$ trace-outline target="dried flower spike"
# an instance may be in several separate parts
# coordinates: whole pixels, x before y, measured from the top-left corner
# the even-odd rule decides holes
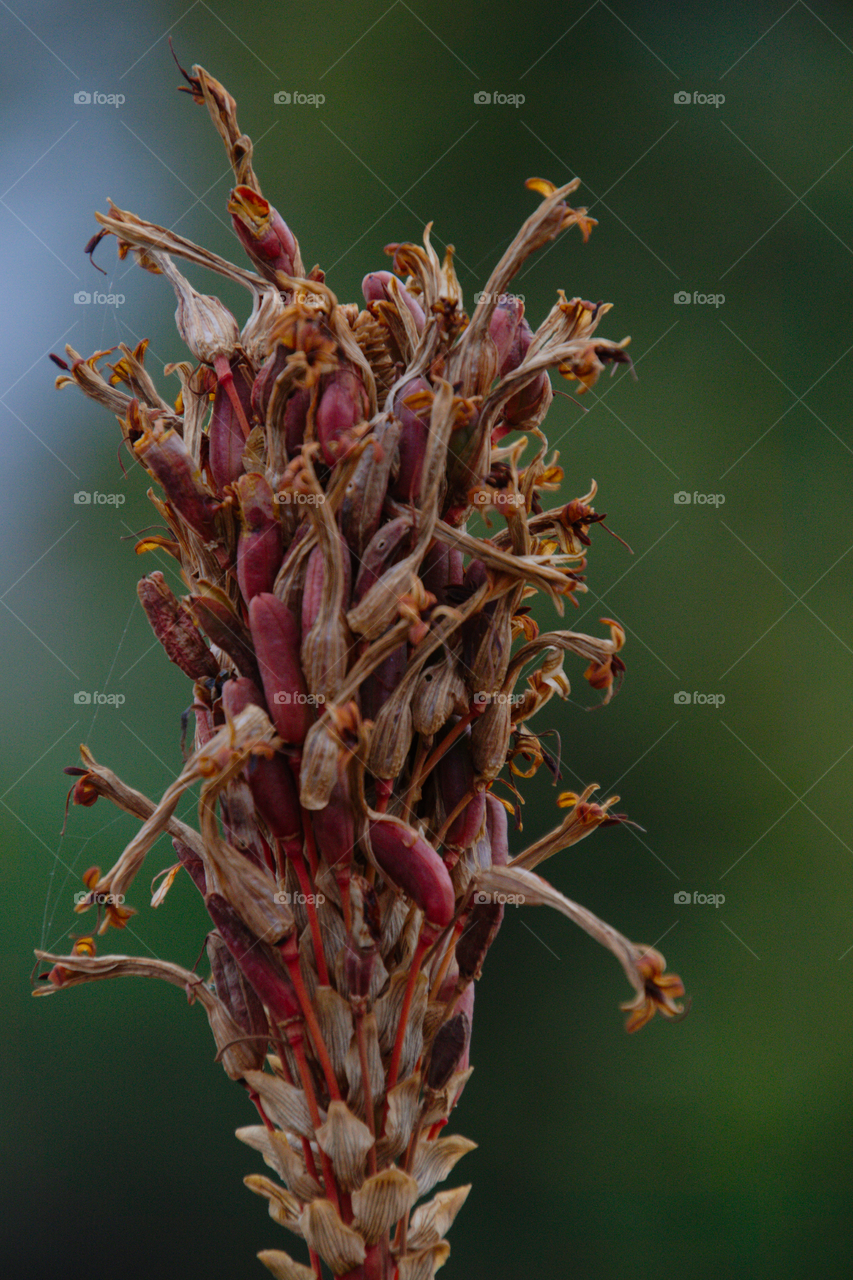
[[[609,638],[540,628],[528,601],[540,591],[559,613],[583,584],[596,490],[553,510],[541,501],[564,477],[541,432],[552,397],[550,369],[588,388],[605,365],[628,362],[623,344],[591,336],[608,308],[562,294],[537,329],[507,288],[529,255],[575,225],[587,238],[594,221],[566,202],[578,184],[527,183],[542,198],[502,257],[469,316],[449,249],[442,263],[430,242],[389,245],[393,270],[371,270],[362,281],[366,308],[340,304],[317,267],[306,277],[295,235],[261,190],[231,96],[202,67],[183,73],[193,100],[207,107],[237,178],[226,208],[252,271],[114,205],[97,221],[141,267],[171,282],[178,299],[177,325],[198,367],[181,363],[182,398],[174,412],[143,368],[144,342],[101,373],[102,351],[84,360],[70,348],[57,385],[72,384],[117,415],[139,462],[163,493],[151,497],[169,532],[138,544],[174,555],[188,594],[180,601],[159,570],[141,579],[139,600],[168,657],[194,682],[195,748],[156,804],[83,753],[69,800],[84,806],[106,797],[143,824],[110,871],[87,871],[76,911],[98,910],[98,932],[125,925],[134,908],[122,905],[153,845],[166,832],[176,854],[151,902],[159,906],[185,869],[211,916],[209,982],[165,961],[97,953],[93,937],[78,938],[69,955],[48,955],[39,996],[110,977],[145,975],[170,981],[205,1009],[225,1072],[243,1084],[262,1122],[237,1131],[278,1178],[253,1174],[245,1181],[304,1250],[302,1263],[276,1248],[257,1255],[276,1278],[321,1280],[325,1268],[346,1280],[428,1280],[450,1254],[445,1235],[471,1188],[432,1192],[473,1144],[444,1130],[468,1080],[475,989],[510,901],[556,908],[614,953],[636,995],[623,1006],[633,1032],[655,1015],[677,1019],[684,988],[656,950],[637,946],[535,874],[540,863],[598,829],[628,821],[586,790],[559,796],[566,815],[556,828],[511,858],[503,784],[520,801],[519,787],[543,762],[559,777],[559,766],[529,722],[556,697],[567,697],[571,664],[609,702],[623,674],[624,628],[608,618]],[[174,263],[179,258],[240,284],[253,300],[243,327],[215,296],[197,293]],[[197,829],[176,817],[178,802],[193,785],[199,788]],[[499,528],[478,532],[477,516],[487,504]]]

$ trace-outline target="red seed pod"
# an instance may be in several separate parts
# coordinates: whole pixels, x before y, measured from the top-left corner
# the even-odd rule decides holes
[[[498,363],[502,375],[510,370],[502,368],[513,353],[516,335],[524,314],[524,306],[520,299],[508,296],[497,304],[492,316],[489,327],[489,333],[496,347]]]
[[[311,403],[311,391],[304,389],[296,389],[290,395],[287,400],[283,417],[283,431],[286,451],[289,457],[294,457],[299,451],[304,441],[307,418]]]
[[[429,409],[422,410],[420,416],[407,402],[419,393],[433,394],[430,386],[421,376],[408,381],[395,395],[391,410],[402,425],[399,446],[399,456],[400,462],[398,474],[391,487],[395,496],[402,501],[416,501],[419,496],[423,464],[429,430],[430,413]]]
[[[325,557],[321,546],[315,546],[309,556],[303,590],[302,599],[301,617],[302,635],[307,636],[316,621],[324,600],[326,575]],[[345,540],[341,538],[342,561],[344,582],[343,600],[348,603],[351,593],[351,558],[349,548]]]
[[[504,904],[491,901],[486,894],[476,892],[465,928],[456,945],[456,959],[459,970],[459,985],[470,983],[480,976],[485,957],[500,928],[505,912]]]
[[[296,785],[289,764],[279,752],[272,757],[253,756],[247,768],[247,777],[256,809],[266,824],[272,836],[287,845],[291,842],[297,843],[301,851],[303,833],[301,812]],[[223,688],[223,704],[229,717],[233,718],[249,705],[255,705],[267,710],[263,695],[250,679],[231,680]]]
[[[444,844],[450,848],[465,849],[472,845],[482,825],[485,811],[485,792],[481,790],[474,794],[477,783],[471,751],[470,730],[457,739],[436,765],[436,787],[441,799],[445,815],[449,818],[466,796],[472,796],[444,833]]]
[[[504,406],[502,416],[504,423],[510,426],[522,426],[535,416],[541,420],[543,405],[546,409],[553,397],[553,392],[547,370],[542,370],[529,384],[514,395]]]
[[[237,613],[234,606],[224,591],[201,580],[198,594],[187,597],[187,604],[196,619],[213,644],[224,651],[232,659],[240,674],[256,680],[258,672],[250,634]]]
[[[163,646],[170,660],[192,679],[197,681],[217,677],[218,668],[215,658],[208,648],[188,609],[173,594],[161,572],[156,571],[138,582],[137,592],[143,608],[156,636]]]
[[[282,529],[277,513],[271,488],[264,476],[255,471],[240,477],[234,487],[240,506],[242,526],[237,549],[237,576],[244,600],[248,603],[257,593],[271,593],[282,560],[283,552]]]
[[[208,434],[209,438],[209,458],[210,468],[220,496],[228,484],[233,483],[243,472],[243,454],[246,436],[239,415],[225,383],[217,382]],[[252,411],[251,396],[251,377],[244,360],[236,355],[230,362],[234,389],[247,422]]]
[[[369,410],[369,401],[362,380],[352,369],[342,368],[327,377],[315,418],[315,431],[327,465],[332,466],[348,447],[348,438],[355,427],[366,420]]]
[[[394,650],[364,681],[359,690],[360,708],[363,720],[375,720],[382,707],[400,683],[408,664],[408,646],[405,642]]]
[[[506,808],[492,792],[486,792],[486,826],[491,852],[491,865],[496,866],[506,866],[509,861],[508,836],[508,816]]]
[[[440,1092],[457,1069],[460,1061],[469,1043],[471,1028],[469,1020],[465,1013],[459,1012],[442,1025],[436,1034],[432,1049],[426,1083],[428,1089],[435,1092]]]
[[[362,291],[366,302],[381,301],[395,301],[388,287],[390,281],[397,280],[402,300],[414,318],[418,332],[422,331],[425,321],[425,316],[422,308],[419,303],[406,289],[403,280],[386,270],[369,273],[364,278],[362,285]]]
[[[448,603],[448,589],[461,586],[464,580],[463,554],[458,550],[437,541],[426,553],[421,567],[420,576],[426,590],[434,595],[440,603]]]
[[[300,745],[304,740],[313,719],[299,657],[300,649],[299,627],[290,610],[272,594],[262,593],[253,598],[249,606],[249,620],[266,701],[276,730],[286,743]]]
[[[352,801],[347,780],[344,776],[336,784],[328,804],[322,809],[314,811],[311,818],[318,852],[329,866],[345,866],[352,862],[355,843],[355,832]]]
[[[223,940],[217,933],[208,935],[206,946],[216,993],[237,1023],[246,1032],[248,1049],[256,1055],[258,1070],[263,1066],[269,1030],[265,1011],[257,995],[247,982]]]
[[[350,934],[345,942],[344,961],[344,976],[351,1000],[365,1001],[368,997],[372,978],[376,963],[377,953],[375,949],[363,951],[357,946],[355,941]]]
[[[354,553],[360,556],[364,548],[378,529],[387,492],[392,467],[396,456],[402,426],[394,417],[379,422],[373,430],[368,447],[364,451],[347,485],[339,513],[339,523],[343,534]]]
[[[256,375],[251,392],[251,408],[261,422],[265,422],[267,409],[276,379],[283,372],[292,353],[283,345],[279,343],[269,355]]]
[[[161,419],[151,427],[144,427],[142,436],[134,446],[135,453],[162,486],[170,503],[187,524],[207,542],[217,541],[219,534],[216,517],[220,506],[206,490],[200,471],[180,436]]]
[[[261,940],[247,927],[224,897],[218,894],[209,894],[205,900],[208,911],[220,935],[251,986],[268,1010],[276,1024],[302,1019],[299,1002],[289,976],[274,950]]]
[[[514,370],[521,364],[529,349],[533,336],[533,331],[522,313],[519,319],[510,347],[503,359],[500,368],[500,376],[503,377]]]
[[[455,906],[454,890],[446,866],[435,850],[410,827],[398,819],[383,815],[370,824],[369,839],[376,862],[387,879],[409,897],[423,911],[427,921],[440,928],[445,927],[453,917]]]
[[[276,272],[280,270],[291,276],[302,273],[298,242],[280,215],[265,198],[248,186],[239,185],[233,189],[227,206],[236,233],[247,254],[263,275],[274,283],[278,283]]]

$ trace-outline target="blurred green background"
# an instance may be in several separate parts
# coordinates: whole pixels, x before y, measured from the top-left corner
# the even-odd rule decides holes
[[[565,787],[598,781],[645,830],[603,830],[546,868],[556,885],[636,940],[659,946],[694,998],[689,1019],[626,1037],[617,1004],[631,994],[616,963],[562,918],[539,911],[510,912],[478,990],[472,1077],[454,1125],[480,1144],[450,1180],[475,1186],[452,1232],[447,1277],[744,1278],[849,1275],[853,930],[851,886],[851,381],[853,229],[853,16],[845,4],[493,3],[232,4],[13,4],[1,8],[3,279],[2,630],[7,711],[2,742],[3,1081],[4,1257],[16,1279],[258,1276],[257,1249],[292,1245],[240,1181],[260,1163],[231,1133],[252,1119],[249,1103],[216,1066],[205,1018],[170,987],[109,982],[36,1003],[29,997],[32,947],[67,947],[75,889],[86,866],[108,866],[134,827],[103,805],[75,810],[60,837],[66,782],[81,740],[132,785],[158,796],[179,768],[179,719],[190,689],[154,646],[135,597],[134,533],[152,521],[139,471],[121,475],[116,424],[72,390],[56,394],[47,353],[69,342],[83,354],[149,335],[151,371],[185,354],[174,332],[172,291],[101,246],[99,276],[81,254],[107,198],[240,261],[224,209],[231,176],[206,113],[179,94],[167,33],[185,67],[199,61],[236,95],[262,184],[341,299],[360,299],[361,276],[385,265],[384,244],[418,237],[431,219],[439,246],[451,241],[469,300],[535,203],[525,178],[583,179],[578,197],[600,222],[586,247],[574,230],[527,265],[516,282],[535,328],[557,290],[616,304],[599,332],[617,340],[630,333],[639,381],[622,371],[577,404],[557,398],[546,427],[566,469],[565,501],[599,482],[598,507],[635,553],[593,528],[587,594],[567,624],[598,633],[601,615],[625,623],[627,678],[612,706],[598,710],[575,662],[572,699],[536,721],[561,731]],[[193,965],[206,927],[189,885],[179,882],[161,912],[148,910],[141,876],[127,948]],[[559,818],[545,778],[531,785],[522,847]],[[78,689],[122,694],[122,707],[74,705]],[[122,494],[124,505],[74,505],[79,490]],[[322,106],[274,104],[275,91],[325,95]],[[245,299],[194,273],[193,280],[245,314]],[[121,304],[74,303],[78,290],[124,296]],[[74,103],[78,92],[125,96],[122,105]],[[692,901],[692,894],[724,894],[718,907]],[[154,871],[170,861],[167,844],[151,857]]]

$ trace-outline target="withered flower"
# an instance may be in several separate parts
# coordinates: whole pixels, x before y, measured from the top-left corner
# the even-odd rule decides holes
[[[233,97],[197,65],[184,78],[222,137],[237,182],[226,205],[249,266],[238,266],[112,203],[90,248],[106,235],[177,293],[177,324],[193,358],[172,367],[182,387],[174,409],[144,368],[145,340],[100,369],[110,351],[56,358],[59,386],[74,384],[117,417],[124,439],[157,486],[150,496],[168,534],[142,538],[136,552],[165,551],[177,562],[173,584],[158,570],[141,579],[139,600],[168,657],[192,680],[193,749],[155,804],[83,751],[69,800],[84,807],[106,798],[142,823],[111,869],[87,871],[75,910],[97,910],[96,932],[125,926],[133,908],[125,902],[152,847],[166,833],[177,856],[154,880],[151,905],[158,908],[183,870],[201,894],[212,925],[206,941],[210,982],[166,961],[96,953],[93,937],[77,938],[69,955],[37,954],[51,966],[37,995],[122,975],[160,977],[204,1007],[224,1070],[244,1086],[262,1122],[237,1131],[275,1174],[245,1179],[276,1221],[304,1243],[307,1264],[273,1248],[258,1255],[271,1274],[291,1280],[322,1280],[321,1264],[346,1280],[428,1280],[450,1254],[445,1236],[471,1188],[432,1192],[474,1144],[444,1130],[469,1078],[475,989],[509,901],[558,910],[614,953],[634,991],[626,1029],[682,1014],[683,985],[655,950],[639,947],[539,877],[533,868],[602,827],[629,821],[586,790],[559,796],[567,815],[555,829],[511,858],[507,818],[524,800],[518,787],[544,763],[559,779],[561,750],[528,723],[556,698],[566,699],[573,665],[609,701],[624,671],[622,625],[604,618],[610,637],[542,628],[529,609],[540,592],[560,616],[583,590],[596,487],[564,507],[543,508],[564,475],[543,434],[554,369],[586,389],[607,364],[629,363],[624,345],[595,336],[608,306],[559,295],[538,329],[506,289],[529,255],[575,226],[586,240],[595,221],[566,202],[579,183],[527,182],[542,199],[505,252],[469,316],[449,249],[441,261],[430,242],[388,245],[393,270],[370,271],[362,281],[366,308],[340,304],[318,267],[306,275],[295,235],[261,190]],[[243,327],[215,296],[198,293],[174,263],[180,259],[244,286],[252,299]],[[200,791],[196,828],[175,816],[189,789]]]

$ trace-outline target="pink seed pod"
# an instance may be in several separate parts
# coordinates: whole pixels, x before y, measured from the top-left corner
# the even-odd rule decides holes
[[[276,272],[280,270],[290,276],[301,275],[302,270],[298,242],[280,215],[265,198],[248,186],[239,185],[233,189],[227,206],[237,236],[252,261],[264,277],[275,283],[279,283]]]
[[[351,369],[345,367],[328,376],[320,400],[315,419],[315,431],[327,465],[332,466],[348,447],[350,434],[355,427],[366,420],[369,412],[369,401],[361,378]]]
[[[457,739],[436,765],[436,785],[446,817],[450,816],[467,795],[475,791],[477,781],[472,757],[470,733],[466,732],[463,736]],[[485,811],[485,792],[481,790],[475,793],[458,814],[444,834],[444,844],[450,848],[465,849],[472,845],[483,823]]]
[[[510,345],[500,365],[500,376],[503,377],[514,370],[521,364],[528,352],[533,336],[533,331],[522,313],[519,319]]]
[[[258,672],[252,640],[248,630],[238,615],[234,606],[224,591],[202,580],[198,585],[198,593],[187,597],[186,603],[201,627],[214,645],[222,650],[231,658],[240,674],[256,681]]]
[[[394,650],[364,681],[359,690],[360,707],[363,720],[375,721],[382,707],[400,683],[408,665],[408,647],[404,642]]]
[[[218,667],[215,658],[205,644],[202,636],[189,611],[173,594],[161,572],[156,571],[138,582],[137,592],[143,608],[157,638],[163,646],[170,660],[192,679],[197,681],[217,677]]]
[[[269,1031],[265,1011],[257,995],[247,982],[223,940],[217,933],[211,933],[208,937],[206,947],[216,993],[237,1023],[247,1035],[247,1047],[257,1055],[258,1070],[263,1066]]]
[[[264,476],[255,471],[240,477],[234,486],[240,507],[242,526],[237,549],[237,577],[244,600],[248,602],[257,594],[271,592],[282,561],[283,551],[281,523],[278,518],[271,488]]]
[[[217,382],[208,434],[209,440],[209,464],[219,495],[243,473],[243,455],[246,437],[237,410],[224,382]],[[236,355],[229,363],[233,378],[233,386],[247,422],[252,412],[251,395],[251,381],[245,362]]]
[[[514,395],[504,406],[502,415],[503,423],[513,427],[523,426],[533,419],[538,422],[544,415],[543,409],[547,409],[554,396],[547,370],[542,370],[529,384]]]
[[[215,541],[219,536],[216,519],[220,504],[212,498],[205,487],[200,471],[180,436],[162,420],[157,420],[152,427],[145,427],[142,436],[134,446],[135,453],[162,486],[170,503],[187,524],[208,543]]]
[[[324,552],[320,546],[315,546],[309,555],[302,596],[301,618],[302,634],[306,637],[316,621],[326,596],[326,569]],[[341,544],[344,585],[343,600],[349,602],[351,590],[351,559],[349,547],[342,537]]]
[[[312,821],[318,853],[329,866],[342,867],[351,863],[355,844],[355,832],[352,801],[347,780],[345,775],[337,781],[327,806],[312,813]]]
[[[524,314],[524,306],[520,299],[510,296],[497,303],[489,327],[489,333],[495,345],[499,367],[502,375],[509,370],[502,368],[513,352],[516,335]]]
[[[445,927],[453,918],[455,907],[454,890],[446,866],[435,850],[409,826],[394,817],[382,816],[371,822],[369,829],[369,840],[377,864],[385,877],[411,899],[423,912],[428,922],[439,928]]]
[[[421,567],[420,576],[426,590],[434,595],[441,604],[448,603],[448,589],[462,585],[464,573],[462,552],[455,548],[451,548],[440,542],[435,542],[426,553]]]
[[[302,1018],[299,1002],[289,976],[273,950],[247,927],[223,896],[213,893],[205,899],[207,908],[217,930],[251,986],[268,1010],[274,1021],[279,1024]]]
[[[266,701],[277,732],[287,744],[302,745],[313,718],[299,657],[300,639],[298,626],[291,611],[272,594],[262,593],[253,598],[249,605],[249,620]]]
[[[417,377],[406,383],[395,395],[391,410],[402,426],[399,445],[399,472],[391,487],[395,496],[402,501],[415,501],[419,497],[422,471],[429,429],[430,409],[422,409],[420,414],[406,402],[420,393],[432,394],[432,389],[423,378]]]
[[[386,270],[369,273],[364,278],[362,285],[362,291],[366,302],[381,301],[395,301],[388,288],[389,283],[393,280],[397,280],[402,300],[414,319],[419,334],[424,328],[425,318],[423,310],[419,303],[406,289],[402,280]]]
[[[486,792],[486,826],[491,852],[491,862],[493,866],[506,866],[509,861],[508,828],[508,816],[506,808],[492,792]]]
[[[303,837],[301,811],[295,781],[290,767],[281,752],[269,758],[259,755],[251,757],[246,773],[256,809],[266,824],[271,835],[288,846],[293,842],[301,852]],[[249,679],[241,678],[227,682],[223,689],[222,701],[227,714],[232,719],[250,704],[267,710],[264,698],[257,686]]]

